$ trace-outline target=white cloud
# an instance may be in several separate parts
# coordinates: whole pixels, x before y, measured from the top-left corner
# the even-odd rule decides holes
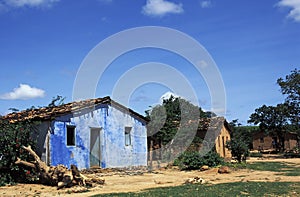
[[[183,4],[177,4],[169,1],[163,0],[147,0],[147,2],[145,6],[143,6],[142,11],[143,14],[150,16],[163,16],[170,13],[177,14],[183,13],[184,11],[182,5]]]
[[[3,5],[7,7],[27,7],[37,7],[50,6],[54,3],[59,1],[61,0],[4,0],[4,1]]]
[[[202,8],[208,8],[212,6],[212,4],[210,0],[205,0],[207,1],[202,1],[200,4]]]
[[[160,97],[159,102],[159,103],[163,103],[163,100],[168,99],[172,96],[176,98],[179,98],[180,96],[172,92],[169,91],[165,93]]]
[[[2,95],[0,95],[0,99],[7,100],[25,100],[37,98],[46,96],[45,95],[45,91],[44,90],[29,86],[30,85],[24,84],[20,84],[19,87],[13,89],[13,91]]]
[[[280,0],[280,2],[278,2],[277,6],[282,7],[287,7],[291,8],[291,10],[288,15],[287,17],[290,18],[294,19],[295,21],[300,22],[300,1],[298,0]]]

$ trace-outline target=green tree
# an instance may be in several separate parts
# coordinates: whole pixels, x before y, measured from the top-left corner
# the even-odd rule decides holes
[[[172,96],[168,99],[164,99],[162,104],[155,106],[150,110],[146,111],[146,116],[151,120],[148,126],[148,136],[151,136],[156,139],[160,141],[162,145],[168,144],[174,137],[180,129],[183,136],[177,138],[181,138],[183,143],[185,141],[183,137],[188,135],[191,129],[191,125],[190,120],[194,120],[201,117],[206,117],[206,113],[200,108],[192,104],[184,99],[177,97]]]
[[[27,120],[22,122],[11,123],[7,120],[0,119],[0,186],[6,184],[11,184],[17,182],[26,182],[32,180],[33,174],[32,169],[27,168],[22,165],[16,165],[15,162],[19,157],[22,160],[28,161],[32,160],[31,156],[25,151],[23,151],[22,146],[26,146],[30,145],[34,150],[36,142],[33,138],[33,131],[35,131],[35,127],[36,123]]]
[[[282,95],[286,95],[286,98],[284,102],[275,106],[268,106],[264,105],[254,110],[256,111],[250,115],[248,122],[255,125],[259,125],[259,128],[266,133],[279,137],[279,147],[282,152],[284,149],[284,136],[286,132],[294,132],[298,133],[298,142],[300,139],[300,124],[299,120],[300,116],[300,74],[299,70],[295,69],[288,75],[284,79],[280,78],[276,81],[281,88]]]
[[[291,73],[284,78],[286,79],[279,78],[277,81],[278,85],[281,87],[281,91],[283,95],[286,95],[285,103],[284,103],[287,107],[287,109],[288,113],[286,114],[289,121],[291,123],[290,128],[291,129],[297,132],[300,137],[300,71],[296,69],[292,71],[291,72]]]
[[[171,96],[170,98],[164,99],[161,105],[157,105],[152,108],[146,112],[147,117],[151,120],[147,125],[148,137],[148,146],[150,151],[153,146],[155,151],[157,149],[154,154],[155,159],[160,159],[173,160],[175,156],[176,156],[183,151],[193,143],[199,142],[199,139],[195,137],[197,131],[199,118],[202,117],[206,117],[206,114],[200,107],[196,106],[182,98]]]
[[[245,161],[247,156],[249,155],[249,150],[252,145],[252,133],[256,131],[257,129],[256,127],[244,126],[240,126],[242,125],[238,122],[238,118],[229,123],[230,128],[231,132],[231,140],[226,143],[226,147],[231,151],[233,158],[234,158],[239,162]]]

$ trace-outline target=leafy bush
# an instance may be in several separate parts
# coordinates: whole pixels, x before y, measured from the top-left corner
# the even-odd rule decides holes
[[[32,174],[32,170],[20,165],[16,165],[15,162],[18,158],[29,161],[33,159],[27,152],[22,149],[22,146],[26,146],[31,145],[34,150],[36,144],[33,139],[33,134],[32,132],[34,127],[34,123],[29,121],[20,122],[12,124],[5,120],[0,120],[0,186],[7,184],[12,184],[16,182],[27,182],[32,180],[33,178]]]
[[[198,169],[203,165],[204,161],[200,154],[198,152],[194,151],[183,152],[174,162],[174,165],[178,165],[178,167],[182,170],[191,170]]]
[[[187,152],[183,152],[174,162],[174,163],[172,164],[177,166],[182,170],[193,170],[200,169],[203,165],[207,165],[211,167],[213,167],[224,163],[224,161],[215,151],[211,151],[204,156],[202,157],[199,152],[195,151],[185,151]]]
[[[221,156],[220,158],[220,155],[214,151],[212,151],[208,152],[203,158],[204,158],[204,165],[206,165],[212,167],[213,167],[224,164],[224,160]]]
[[[249,155],[249,151],[248,146],[245,142],[237,138],[234,138],[232,139],[226,143],[226,147],[230,150],[231,150],[232,155],[234,159],[240,163],[240,162],[245,161],[247,156]]]

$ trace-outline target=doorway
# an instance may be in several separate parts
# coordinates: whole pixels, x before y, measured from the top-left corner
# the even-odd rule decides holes
[[[100,166],[101,162],[101,138],[100,136],[101,128],[91,128],[90,131],[90,167],[95,166]]]

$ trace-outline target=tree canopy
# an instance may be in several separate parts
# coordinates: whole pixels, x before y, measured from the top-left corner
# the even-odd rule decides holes
[[[286,95],[285,104],[288,108],[287,109],[288,112],[287,116],[292,125],[296,126],[296,130],[297,128],[299,131],[300,117],[300,71],[296,69],[292,71],[291,72],[291,73],[284,78],[286,79],[279,78],[277,81],[278,85],[282,88],[281,89],[282,94]]]
[[[259,126],[261,130],[269,134],[275,135],[280,138],[281,142],[282,149],[284,149],[284,134],[287,132],[294,132],[298,134],[298,138],[300,139],[300,124],[299,120],[300,116],[300,74],[299,70],[295,69],[288,75],[284,79],[280,78],[277,80],[277,84],[280,86],[282,94],[286,96],[286,99],[281,103],[274,106],[268,106],[264,105],[254,110],[256,111],[250,115],[248,122]]]
[[[28,120],[23,122],[11,123],[6,120],[0,119],[0,186],[9,183],[20,182],[18,181],[26,182],[31,181],[34,175],[29,169],[23,166],[16,165],[15,162],[19,158],[23,160],[28,160],[32,159],[30,155],[23,151],[22,146],[27,146],[29,145],[35,148],[36,142],[33,136],[34,136],[35,126],[39,123],[33,122]]]
[[[229,125],[231,132],[231,140],[226,143],[226,147],[231,151],[233,158],[237,160],[239,162],[245,161],[247,156],[249,155],[249,150],[252,146],[252,134],[257,131],[257,127],[251,126],[241,126],[237,119],[230,121]]]
[[[180,134],[188,134],[188,130],[192,130],[192,127],[189,121],[194,120],[199,120],[199,118],[207,117],[207,115],[200,107],[196,106],[182,98],[171,96],[170,98],[164,99],[162,104],[155,106],[151,109],[146,112],[146,116],[151,120],[148,126],[148,136],[151,136],[165,145],[173,140],[178,131],[179,127],[182,129]],[[198,125],[198,121],[196,124],[196,130]],[[185,125],[189,124],[189,129]]]

